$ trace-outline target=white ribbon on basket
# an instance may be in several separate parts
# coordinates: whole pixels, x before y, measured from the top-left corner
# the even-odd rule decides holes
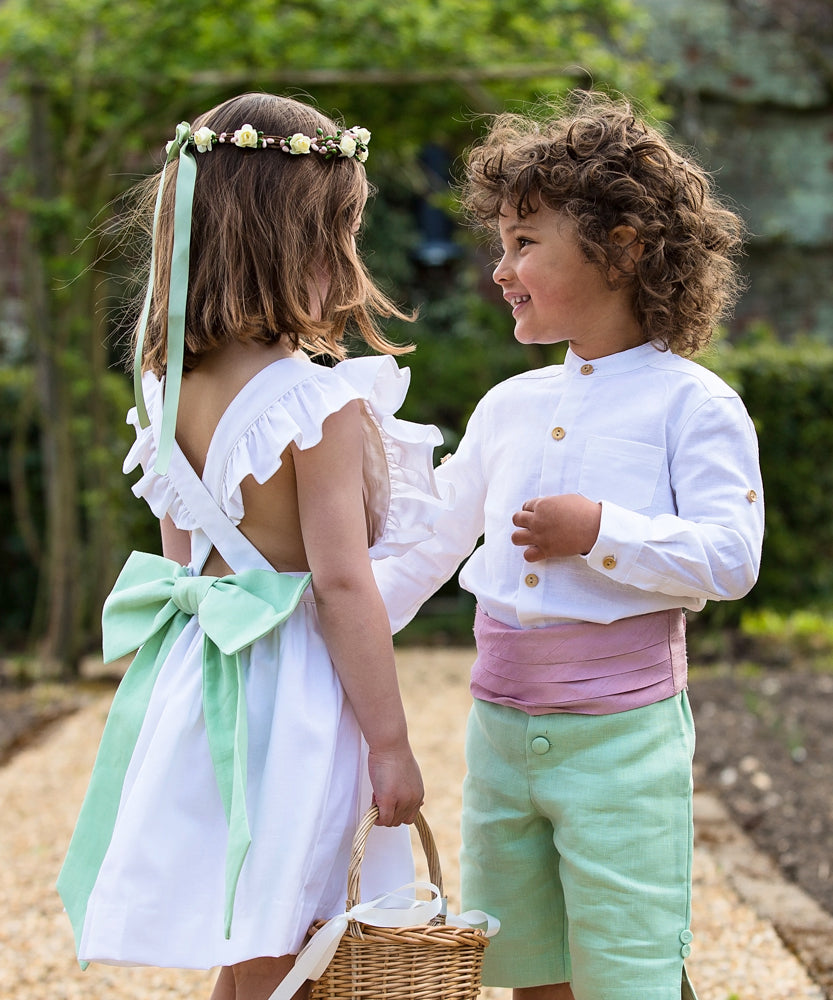
[[[325,971],[352,919],[372,926],[393,928],[417,926],[428,923],[443,910],[445,903],[437,886],[429,882],[411,882],[392,892],[383,894],[365,903],[360,903],[328,920],[312,937],[297,956],[293,967],[268,1000],[290,1000],[306,980],[318,980]],[[484,933],[486,937],[493,937],[500,929],[500,920],[479,910],[470,910],[460,915],[446,914],[446,925],[458,927],[478,927],[485,924]],[[429,900],[419,900],[403,894],[412,889],[429,891],[433,897]]]

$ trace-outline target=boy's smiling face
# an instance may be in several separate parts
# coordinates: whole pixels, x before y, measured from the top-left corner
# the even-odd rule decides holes
[[[493,279],[502,289],[504,298],[512,307],[516,339],[523,344],[544,344],[568,341],[575,354],[588,360],[619,352],[646,342],[631,307],[631,292],[628,284],[611,289],[599,267],[586,259],[580,248],[574,225],[563,213],[542,205],[521,219],[513,206],[504,204],[499,223],[503,255],[493,273]],[[626,227],[618,227],[611,234],[611,241],[621,246],[632,243],[634,233]]]

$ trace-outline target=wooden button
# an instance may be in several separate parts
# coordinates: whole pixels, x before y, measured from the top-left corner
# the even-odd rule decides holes
[[[754,489],[750,489],[746,494],[747,500],[751,503],[755,503],[758,499],[758,494]]]
[[[581,374],[586,375],[593,374],[594,368],[592,364],[587,363],[581,366],[580,370]]]
[[[558,441],[562,440],[565,436],[566,432],[563,428],[559,426],[554,428],[551,433],[553,438]]]
[[[609,556],[604,557],[602,561],[603,568],[607,570],[611,570],[615,568],[617,564],[617,561],[615,557],[611,555],[607,555]]]
[[[536,586],[539,582],[539,577],[533,573],[529,573],[525,578],[525,582],[528,587],[532,588]]]

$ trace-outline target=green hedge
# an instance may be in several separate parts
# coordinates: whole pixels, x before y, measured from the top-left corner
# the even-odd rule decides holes
[[[833,345],[813,339],[783,345],[765,333],[736,346],[724,345],[705,363],[739,391],[756,426],[759,442],[766,509],[766,527],[759,583],[743,602],[745,608],[768,608],[782,612],[811,608],[823,611],[833,609]]]

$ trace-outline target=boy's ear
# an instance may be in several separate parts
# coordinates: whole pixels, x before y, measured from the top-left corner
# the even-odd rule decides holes
[[[644,250],[644,244],[638,240],[635,228],[625,224],[614,227],[609,233],[609,240],[622,251],[617,262],[617,266],[620,272],[631,272],[635,263],[642,258]]]

